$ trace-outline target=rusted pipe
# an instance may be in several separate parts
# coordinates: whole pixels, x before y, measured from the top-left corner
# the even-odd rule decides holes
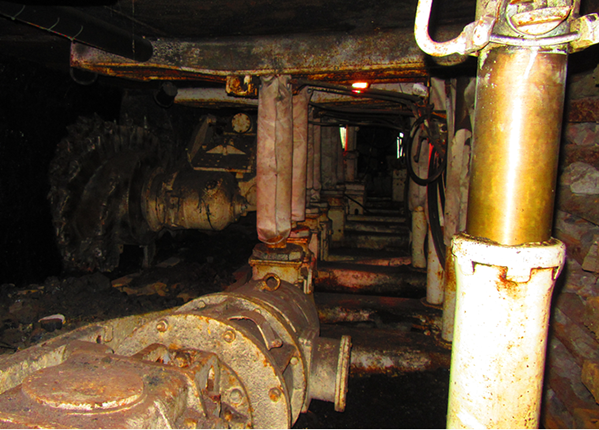
[[[373,266],[366,268],[357,268],[353,264],[328,262],[324,264],[319,264],[318,272],[315,277],[316,291],[324,291],[381,295],[401,297],[422,298],[426,293],[426,274],[414,270],[407,266],[392,267],[378,266]]]
[[[261,78],[261,84],[259,96],[257,145],[257,226],[258,236],[261,241],[271,245],[284,244],[291,231],[291,210],[293,155],[293,117],[291,85],[289,85],[290,76],[267,76]]]
[[[342,334],[351,334],[352,344],[350,372],[352,376],[380,374],[391,376],[395,376],[410,372],[418,372],[434,370],[441,368],[448,368],[450,363],[450,351],[435,344],[434,337],[414,332],[403,332],[395,329],[381,328],[374,330],[370,328],[358,328],[334,325],[321,325],[321,337],[339,338]]]

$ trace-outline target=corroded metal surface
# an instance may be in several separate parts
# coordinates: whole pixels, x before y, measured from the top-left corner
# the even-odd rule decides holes
[[[416,325],[424,330],[432,331],[440,326],[440,311],[423,305],[420,300],[385,296],[373,296],[316,292],[315,297],[319,318],[322,324],[331,324],[343,322],[379,322],[383,317],[388,318],[393,315],[393,322],[410,326]]]
[[[349,363],[349,338],[339,340],[318,338],[319,324],[312,297],[298,287],[280,280],[274,286],[265,279],[234,287],[234,291],[204,296],[176,310],[113,320],[79,329],[32,348],[0,360],[0,425],[24,427],[82,427],[159,428],[238,427],[282,428],[291,426],[301,411],[306,411],[313,397],[334,401],[338,411],[344,410]],[[317,377],[323,368],[330,377],[324,381]],[[317,345],[327,345],[327,354]]]
[[[160,39],[152,42],[154,51],[153,57],[145,63],[138,63],[79,44],[74,44],[71,53],[71,66],[94,71],[99,73],[139,80],[154,80],[159,79],[180,80],[204,78],[213,80],[217,78],[223,81],[229,75],[247,75],[290,74],[322,78],[349,79],[354,75],[364,78],[389,77],[420,77],[428,75],[425,55],[416,47],[411,29],[382,30],[357,36],[345,33],[321,35],[292,35],[268,37],[214,39],[194,42]],[[448,27],[440,30],[440,37],[454,34],[459,27]]]
[[[338,337],[343,333],[349,334],[352,339],[352,348],[350,370],[351,376],[362,376],[376,374],[381,374],[392,376],[408,372],[413,372],[449,368],[450,360],[450,351],[442,347],[436,345],[435,338],[424,334],[390,329],[371,329],[342,327],[331,325],[323,325],[321,331],[323,336],[334,338]]]
[[[234,177],[228,173],[199,171],[188,169],[171,173],[156,173],[147,184],[142,202],[142,210],[150,228],[154,231],[158,231],[164,228],[181,229],[221,230],[246,213],[247,204],[244,198],[240,196]]]
[[[350,264],[334,262],[319,265],[318,274],[315,280],[316,291],[325,291],[348,292],[366,294],[378,294],[408,297],[423,297],[426,293],[426,273],[418,272],[404,266],[393,267],[377,266],[362,266],[358,268]]]
[[[454,333],[448,411],[448,428],[471,428],[478,425],[487,428],[537,428],[541,407],[541,398],[549,320],[549,306],[554,285],[565,261],[565,245],[556,240],[519,246],[506,246],[476,239],[461,233],[452,240],[457,284]]]
[[[22,385],[0,395],[1,412],[0,420],[4,425],[76,427],[91,428],[105,427],[142,428],[175,427],[179,428],[212,425],[248,425],[250,417],[247,395],[239,391],[238,402],[232,403],[227,393],[240,386],[239,380],[210,353],[176,351],[165,348],[157,354],[126,357],[114,354],[112,350],[101,344],[85,342],[75,342],[68,356],[60,365],[43,369],[27,378]],[[167,367],[162,363],[172,359],[176,364]]]

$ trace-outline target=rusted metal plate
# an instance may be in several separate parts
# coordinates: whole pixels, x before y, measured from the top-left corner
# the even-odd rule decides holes
[[[253,75],[288,74],[326,77],[327,74],[346,74],[346,78],[356,71],[361,77],[376,78],[379,73],[388,78],[389,74],[401,77],[409,74],[412,78],[426,76],[428,68],[425,55],[415,44],[411,28],[405,29],[384,30],[358,35],[339,33],[312,35],[267,36],[247,38],[208,39],[194,42],[169,39],[159,39],[153,42],[154,56],[146,63],[139,63],[80,44],[73,44],[71,52],[71,66],[109,75],[144,81],[165,79],[174,80],[198,79],[211,76],[224,80],[229,75]],[[459,27],[446,27],[439,32],[446,35],[452,35],[460,31]]]

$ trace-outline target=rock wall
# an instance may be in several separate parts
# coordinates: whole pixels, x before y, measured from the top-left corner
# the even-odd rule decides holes
[[[560,174],[558,178],[554,235],[567,245],[567,260],[566,267],[556,286],[553,303],[545,380],[544,402],[542,422],[545,428],[599,428],[599,321],[599,94],[591,72],[577,77],[571,82],[560,160]]]

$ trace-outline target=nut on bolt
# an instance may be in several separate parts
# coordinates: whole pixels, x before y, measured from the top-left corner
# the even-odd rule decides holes
[[[269,396],[272,402],[278,402],[282,394],[281,390],[279,388],[275,387],[276,388],[271,388],[269,391]]]
[[[243,395],[240,389],[239,388],[235,388],[230,392],[229,397],[230,401],[234,404],[240,404],[243,399]]]
[[[273,273],[267,273],[262,280],[262,284],[261,288],[262,290],[273,291],[277,290],[280,286],[281,284],[281,280],[279,276]]]
[[[234,341],[236,337],[236,335],[234,331],[230,330],[226,330],[222,335],[224,340],[228,343],[230,343]]]
[[[157,331],[161,332],[165,332],[168,328],[168,324],[167,321],[163,320],[160,320],[156,325],[156,327]]]

